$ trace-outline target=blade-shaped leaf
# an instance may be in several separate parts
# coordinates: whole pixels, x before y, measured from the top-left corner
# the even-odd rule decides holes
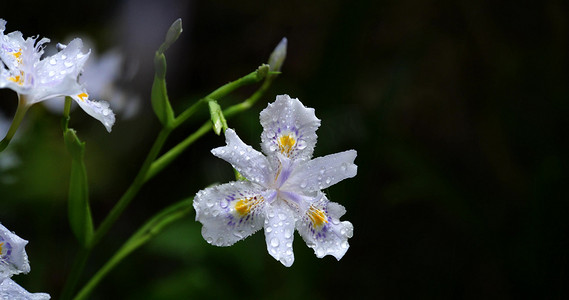
[[[79,140],[73,129],[67,129],[64,134],[64,139],[69,152],[72,158],[71,169],[71,174],[68,198],[68,216],[71,229],[81,245],[85,247],[88,247],[93,235],[93,226],[90,208],[89,206],[87,174],[84,162],[84,152],[85,144]]]

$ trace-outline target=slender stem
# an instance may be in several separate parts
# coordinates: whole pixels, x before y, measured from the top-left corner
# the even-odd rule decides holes
[[[80,276],[83,270],[90,253],[90,249],[85,248],[81,247],[78,252],[70,272],[67,280],[63,289],[61,297],[62,300],[71,299],[73,291],[74,291],[80,278]]]
[[[193,105],[180,114],[174,121],[174,128],[178,127],[181,124],[186,120],[197,110],[198,106],[205,103],[210,99],[219,99],[242,86],[252,84],[259,82],[262,78],[257,75],[257,71],[254,71],[234,81],[228,83],[220,87],[205,97],[201,99]]]
[[[30,106],[26,102],[25,95],[19,95],[19,100],[15,115],[10,127],[4,138],[0,143],[0,152],[2,152],[8,145],[12,139],[20,125],[27,111]]]
[[[208,121],[201,126],[198,130],[189,136],[184,140],[157,159],[152,164],[145,178],[145,182],[146,181],[152,178],[161,171],[167,166],[176,158],[189,146],[199,138],[209,131],[212,127],[212,123]]]
[[[87,283],[79,292],[74,299],[77,300],[86,298],[104,277],[126,257],[135,250],[146,243],[159,233],[167,226],[184,217],[192,210],[192,198],[188,198],[174,204],[164,209],[153,217],[126,241],[123,245]]]
[[[146,181],[152,178],[167,166],[176,158],[189,146],[194,142],[201,137],[211,129],[212,125],[210,121],[205,123],[196,131],[180,143],[171,149],[153,162],[146,176],[145,181]],[[223,115],[227,118],[229,118],[240,112],[247,110],[263,95],[270,86],[272,82],[272,78],[267,78],[263,84],[251,97],[240,103],[232,106],[223,111]],[[210,96],[203,98],[206,99]]]
[[[72,101],[71,97],[67,96],[66,95],[65,99],[63,115],[62,120],[62,128],[64,132],[67,130],[68,130],[68,125],[70,117],[69,118],[71,107]]]
[[[133,182],[100,225],[95,232],[90,246],[91,248],[99,242],[101,238],[105,235],[138,192],[144,183],[149,169],[152,163],[158,155],[171,130],[167,128],[163,128],[160,132],[140,170],[139,171]]]

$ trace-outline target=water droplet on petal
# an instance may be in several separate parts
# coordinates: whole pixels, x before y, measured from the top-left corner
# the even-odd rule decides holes
[[[64,60],[68,57],[64,54],[62,54],[61,57],[62,60]]]
[[[291,230],[288,228],[286,228],[284,232],[285,239],[286,237],[287,239],[291,237],[292,235]]]
[[[64,64],[67,68],[68,66],[68,68],[73,66],[73,63],[68,61],[67,60]]]
[[[327,178],[326,179],[326,184],[330,184],[331,182],[331,178],[329,177]]]
[[[272,231],[272,227],[268,227],[264,230],[268,233],[271,233]]]
[[[55,65],[57,62],[55,58],[51,58],[49,61],[49,62],[51,65]]]
[[[270,244],[272,245],[270,246],[277,247],[278,247],[279,243],[279,242],[278,238],[272,238]]]
[[[344,249],[347,249],[349,245],[347,241],[345,241],[341,243],[341,247]]]
[[[278,214],[279,219],[284,220],[286,219],[286,215],[285,215],[281,213]]]
[[[303,181],[300,185],[301,188],[303,189],[307,187],[307,185],[306,181]]]

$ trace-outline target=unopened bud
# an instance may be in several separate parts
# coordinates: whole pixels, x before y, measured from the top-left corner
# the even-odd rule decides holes
[[[286,57],[287,51],[287,40],[285,36],[279,43],[270,55],[268,63],[270,66],[270,71],[279,72],[283,64]]]
[[[164,43],[161,45],[158,51],[161,53],[164,53],[179,37],[183,30],[182,25],[182,21],[179,17],[170,27],[166,35]]]

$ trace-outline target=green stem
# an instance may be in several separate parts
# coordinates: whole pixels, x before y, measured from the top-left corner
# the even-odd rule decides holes
[[[198,106],[205,103],[210,99],[215,99],[217,100],[225,96],[240,87],[247,85],[256,83],[263,79],[258,77],[258,71],[254,71],[236,80],[226,84],[220,87],[205,97],[201,99],[189,108],[184,111],[174,120],[174,128],[178,127],[181,124],[185,121],[197,110]]]
[[[70,117],[69,118],[71,108],[72,100],[72,98],[68,96],[66,96],[65,99],[63,115],[62,120],[62,128],[64,132],[67,130],[68,130],[68,125]]]
[[[145,181],[146,181],[152,178],[167,166],[185,150],[189,146],[198,139],[206,133],[212,128],[212,124],[209,120],[201,126],[198,130],[189,136],[184,140],[157,159],[152,164],[146,176]]]
[[[80,278],[80,276],[83,270],[90,253],[90,249],[84,248],[80,248],[71,270],[68,276],[68,278],[63,289],[61,297],[62,300],[71,299],[72,294],[75,289]]]
[[[0,152],[6,149],[15,134],[21,123],[27,111],[30,106],[26,102],[25,95],[19,95],[19,100],[15,115],[10,127],[4,138],[0,143]]]
[[[176,221],[184,217],[192,211],[192,198],[187,198],[168,207],[153,217],[126,241],[123,245],[87,283],[79,292],[74,299],[77,300],[82,299],[86,299],[92,291],[104,277],[126,257],[135,250],[146,243],[159,233],[167,226]]]
[[[199,129],[153,162],[146,176],[145,181],[146,181],[152,178],[167,166],[176,158],[189,146],[194,142],[201,137],[211,129],[213,124],[209,121],[202,125]],[[267,78],[263,84],[251,97],[240,103],[232,106],[223,111],[223,114],[227,119],[237,114],[250,108],[266,91],[270,86],[272,82],[272,78]],[[209,96],[202,99],[207,99]]]
[[[90,246],[91,248],[99,242],[101,238],[105,235],[138,192],[144,183],[147,176],[147,173],[152,163],[158,155],[171,130],[167,128],[163,128],[160,132],[140,170],[139,171],[133,182],[103,221],[99,227],[95,232],[93,239]]]

